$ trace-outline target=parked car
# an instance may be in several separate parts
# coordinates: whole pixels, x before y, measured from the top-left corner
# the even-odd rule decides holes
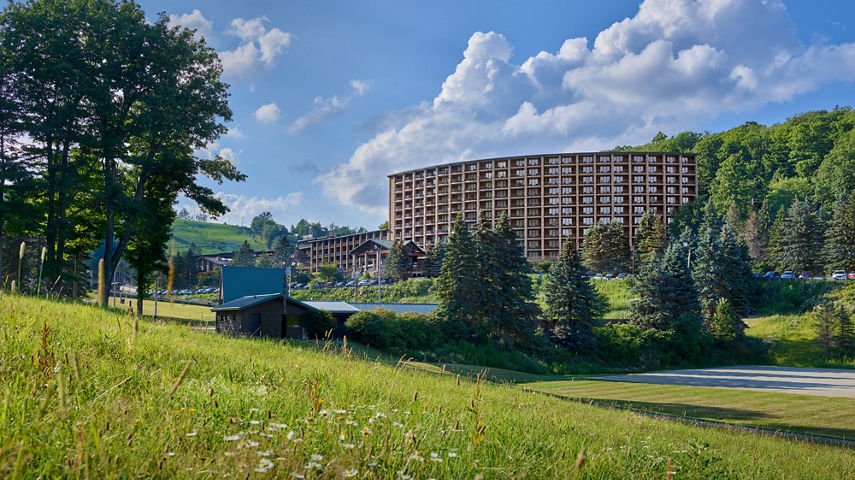
[[[622,272],[624,273],[619,273],[616,278],[616,279],[621,280],[625,279],[628,275],[628,273]]]
[[[832,279],[837,280],[845,280],[847,276],[847,272],[844,270],[836,270],[838,271],[834,271],[832,275]]]
[[[799,276],[798,278],[801,279],[809,279],[813,278],[811,272],[807,271],[803,271]]]
[[[602,280],[604,278],[603,276],[599,274],[596,274],[591,277],[593,279]]]
[[[604,278],[607,280],[611,280],[615,278],[614,274],[610,273],[607,273]]]
[[[790,271],[785,271],[781,274],[780,278],[783,280],[791,280],[795,278],[795,276],[794,272]]]
[[[847,279],[854,280],[855,280],[855,271],[851,272],[850,271],[847,275]]]
[[[369,285],[369,282],[367,280],[363,280],[358,282],[358,286],[362,287],[365,286]]]
[[[771,280],[777,278],[777,272],[771,271],[767,272],[761,277],[761,278],[765,280]]]

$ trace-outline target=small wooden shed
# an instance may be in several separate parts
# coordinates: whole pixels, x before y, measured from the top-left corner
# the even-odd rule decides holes
[[[229,335],[265,336],[279,338],[305,338],[305,316],[317,309],[289,297],[285,300],[285,306],[283,310],[283,294],[265,294],[245,296],[212,308],[216,315],[216,332]]]

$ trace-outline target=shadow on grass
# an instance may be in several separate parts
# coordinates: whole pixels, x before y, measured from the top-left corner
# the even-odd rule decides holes
[[[771,430],[848,440],[855,438],[855,429],[849,428],[833,428],[829,427],[786,424],[779,421],[777,416],[764,412],[746,409],[730,408],[696,405],[684,403],[650,402],[582,397],[577,397],[542,391],[527,389],[525,390],[567,400],[615,410],[627,410],[644,414],[662,415],[674,417],[681,419],[694,419],[755,427]]]

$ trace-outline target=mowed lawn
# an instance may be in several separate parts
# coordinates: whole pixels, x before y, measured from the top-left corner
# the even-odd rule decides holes
[[[825,397],[728,389],[663,385],[609,381],[587,380],[529,382],[525,388],[557,395],[585,403],[657,413],[761,427],[776,430],[849,439],[855,439],[855,399],[834,397]]]
[[[465,377],[414,371],[392,362],[359,357],[333,344],[315,346],[302,342],[227,337],[199,331],[177,323],[141,321],[137,331],[128,317],[89,306],[61,304],[39,299],[0,295],[0,370],[3,397],[0,412],[0,478],[369,478],[499,478],[663,479],[673,470],[675,479],[844,478],[855,471],[855,450],[763,435],[692,426],[523,391],[518,385],[477,382]]]
[[[157,314],[159,318],[167,318],[172,319],[187,320],[191,322],[200,322],[209,323],[215,321],[215,315],[210,306],[206,306],[158,301],[157,306]],[[143,315],[153,317],[154,315],[154,302],[149,300],[143,301]],[[121,310],[126,310],[130,307],[128,302],[134,302],[134,313],[136,310],[136,299],[126,299],[124,304],[116,302],[117,308]],[[112,307],[113,303],[113,296],[108,304]]]

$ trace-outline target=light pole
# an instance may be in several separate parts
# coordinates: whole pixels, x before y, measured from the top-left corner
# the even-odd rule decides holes
[[[682,245],[686,248],[687,248],[687,268],[690,272],[691,270],[691,250],[690,246],[688,242],[682,242]]]
[[[378,293],[378,303],[382,303],[382,292],[381,294],[382,287],[381,283],[382,279],[382,271],[381,254],[381,250],[379,246],[375,244],[374,247],[377,253],[377,271]]]

